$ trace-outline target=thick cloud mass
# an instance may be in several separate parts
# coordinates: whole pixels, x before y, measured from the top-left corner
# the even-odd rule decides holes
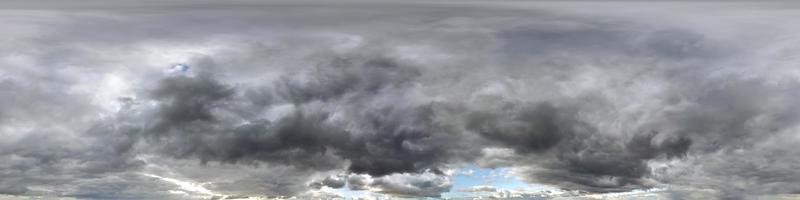
[[[621,192],[653,188],[675,189],[672,198],[693,196],[692,189],[716,191],[713,198],[745,198],[749,195],[797,194],[800,189],[800,150],[793,148],[798,142],[800,74],[796,69],[800,26],[785,22],[798,11],[793,4],[755,4],[735,3],[694,7],[676,3],[668,13],[637,3],[616,3],[590,8],[580,3],[465,2],[460,5],[441,3],[337,2],[347,6],[330,3],[228,2],[77,2],[73,4],[1,2],[0,22],[7,27],[0,50],[0,158],[0,194],[9,196],[66,197],[94,199],[180,199],[270,197],[332,198],[327,189],[346,189],[406,197],[440,197],[454,187],[449,170],[464,165],[510,168],[518,178],[527,182],[595,193]],[[487,192],[499,190],[488,185],[474,190]],[[619,11],[617,7],[646,12]]]

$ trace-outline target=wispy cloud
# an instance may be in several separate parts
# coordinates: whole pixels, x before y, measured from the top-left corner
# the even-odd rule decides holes
[[[203,187],[203,184],[191,182],[192,181],[184,181],[176,179],[163,177],[157,175],[149,174],[144,173],[143,176],[151,177],[155,178],[159,180],[168,182],[175,185],[181,190],[186,192],[204,196],[206,197],[225,196],[214,192],[210,190]]]

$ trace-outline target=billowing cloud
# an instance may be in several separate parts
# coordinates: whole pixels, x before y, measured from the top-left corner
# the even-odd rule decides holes
[[[675,3],[674,12],[661,12],[633,3],[613,3],[618,7],[645,9],[649,12],[613,12],[607,7],[587,9],[579,4],[505,2],[452,4],[339,2],[353,7],[337,6],[321,2],[294,3],[234,2],[82,2],[47,5],[14,1],[0,3],[4,10],[0,21],[8,27],[0,51],[0,137],[0,194],[9,196],[66,197],[94,199],[153,199],[283,197],[331,198],[342,196],[330,190],[345,190],[408,197],[440,197],[454,187],[451,170],[465,164],[491,168],[510,168],[513,175],[531,184],[544,184],[580,193],[655,192],[677,198],[708,195],[717,198],[796,194],[800,189],[797,142],[798,107],[794,104],[800,85],[796,68],[800,27],[782,22],[793,9],[773,13],[771,7],[746,4],[707,5],[701,9]],[[498,198],[512,197],[518,193],[483,185],[469,191],[495,193]]]
[[[497,188],[493,186],[489,185],[482,185],[478,186],[474,186],[463,190],[461,191],[468,192],[496,192],[497,190]]]

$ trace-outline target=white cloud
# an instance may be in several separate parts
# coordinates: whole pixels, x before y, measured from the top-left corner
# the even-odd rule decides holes
[[[173,184],[177,186],[181,191],[195,194],[200,195],[207,197],[222,196],[226,196],[214,192],[204,187],[203,184],[189,181],[179,180],[177,179],[164,177],[152,174],[143,173],[142,175],[149,177],[157,178],[159,180],[168,182]],[[175,190],[170,190],[170,193],[174,193]]]

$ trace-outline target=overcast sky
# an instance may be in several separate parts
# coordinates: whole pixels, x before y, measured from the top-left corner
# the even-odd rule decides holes
[[[611,2],[589,1],[563,3],[540,1],[375,1],[125,1],[121,0],[37,1],[0,1],[0,187],[0,199],[268,199],[277,198],[324,199],[426,198],[567,199],[603,198],[618,199],[791,199],[800,196],[800,43],[800,4],[787,2]]]

